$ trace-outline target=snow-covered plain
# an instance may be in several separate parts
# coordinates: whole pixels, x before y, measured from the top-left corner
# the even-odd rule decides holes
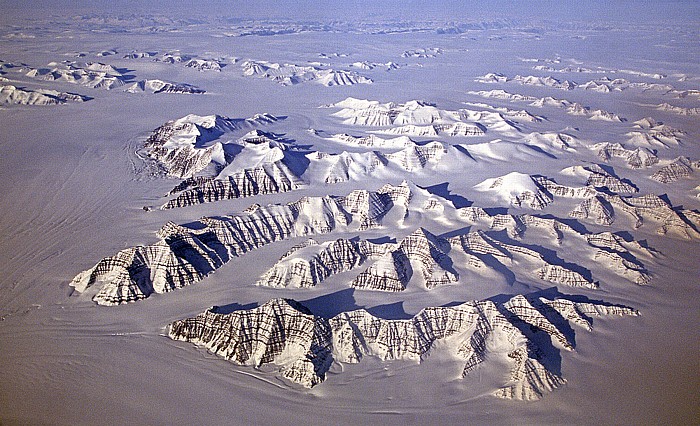
[[[311,424],[592,424],[690,424],[699,418],[700,223],[699,22],[648,20],[615,23],[554,20],[445,20],[297,21],[94,14],[17,20],[0,26],[0,179],[0,421],[4,424],[287,424],[291,418]]]

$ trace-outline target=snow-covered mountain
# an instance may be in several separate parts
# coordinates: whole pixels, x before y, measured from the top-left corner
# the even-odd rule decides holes
[[[92,99],[86,96],[47,89],[41,89],[33,90],[17,87],[13,85],[0,85],[0,104],[35,105],[56,105],[63,104],[67,102],[82,102]]]
[[[282,377],[308,388],[314,387],[326,379],[326,374],[333,362],[357,363],[367,356],[376,356],[384,360],[419,360],[428,355],[439,342],[449,342],[444,349],[465,361],[462,376],[466,377],[489,357],[499,353],[508,354],[510,373],[509,382],[495,392],[496,396],[504,399],[535,400],[565,383],[565,379],[542,363],[543,355],[532,330],[541,330],[561,348],[571,351],[574,345],[567,330],[573,324],[591,331],[590,316],[608,315],[635,316],[639,313],[630,307],[586,302],[576,302],[563,298],[554,299],[516,296],[502,304],[489,301],[473,301],[449,307],[430,307],[422,310],[409,320],[388,320],[377,317],[363,309],[342,313],[330,318],[316,316],[301,303],[287,299],[273,299],[255,308],[219,314],[216,306],[194,317],[176,321],[168,325],[168,334],[172,339],[190,342],[208,349],[217,355],[238,364],[259,367],[269,363],[279,366]]]

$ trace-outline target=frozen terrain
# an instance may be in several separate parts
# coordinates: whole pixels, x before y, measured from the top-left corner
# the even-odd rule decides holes
[[[694,424],[699,417],[700,225],[700,73],[698,39],[700,8],[690,2],[577,6],[570,10],[509,2],[469,9],[459,2],[369,5],[358,1],[334,2],[322,11],[315,2],[303,1],[266,10],[244,3],[235,12],[208,1],[195,13],[182,5],[141,5],[129,11],[40,9],[38,4],[10,5],[0,20],[0,175],[4,184],[0,202],[0,424],[288,424],[290,417],[312,424],[540,424]]]

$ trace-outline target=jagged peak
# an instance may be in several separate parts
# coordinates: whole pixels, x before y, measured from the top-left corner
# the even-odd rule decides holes
[[[670,183],[692,175],[695,170],[700,170],[700,161],[696,161],[684,156],[679,156],[656,172],[650,178],[661,183]]]
[[[100,287],[93,300],[99,304],[115,305],[143,299],[154,293],[165,293],[199,281],[219,268],[231,259],[273,242],[295,237],[329,233],[339,228],[346,229],[351,224],[361,230],[380,226],[384,217],[397,205],[405,219],[411,194],[409,185],[404,182],[399,186],[385,185],[376,191],[354,191],[346,196],[303,197],[291,203],[257,206],[242,213],[221,218],[202,217],[194,227],[179,226],[173,223],[166,224],[159,233],[161,240],[149,246],[139,246],[124,250],[111,257],[104,258],[92,268],[77,275],[71,283],[79,292],[99,283]]]
[[[641,128],[644,129],[650,129],[660,125],[664,123],[662,123],[657,121],[651,117],[646,117],[641,119],[634,122],[635,127]]]
[[[547,299],[543,297],[517,295],[502,303],[490,301],[471,301],[448,307],[426,307],[407,320],[389,320],[373,315],[365,309],[343,312],[330,318],[315,316],[301,304],[288,299],[275,299],[252,309],[220,313],[216,307],[194,317],[176,321],[168,325],[168,335],[173,339],[194,343],[238,364],[257,366],[269,363],[280,365],[282,377],[309,388],[322,383],[333,361],[358,363],[366,356],[376,356],[383,360],[420,360],[433,349],[437,341],[451,342],[439,348],[453,352],[465,360],[463,377],[488,360],[488,354],[506,353],[510,359],[510,381],[494,393],[496,397],[528,400],[540,398],[566,381],[546,366],[545,357],[534,336],[534,330],[541,330],[568,350],[574,349],[569,323],[591,330],[591,315],[638,315],[637,311],[628,307],[589,302],[574,302],[565,298]],[[527,329],[520,327],[521,323],[529,325]]]
[[[629,194],[638,192],[638,188],[627,181],[621,179],[605,170],[605,168],[597,164],[590,164],[585,166],[579,165],[568,167],[561,170],[562,174],[570,176],[578,176],[586,179],[585,184],[591,186],[598,188],[607,188],[612,192]]]
[[[189,84],[172,82],[156,79],[146,79],[133,83],[132,85],[125,89],[126,92],[135,93],[148,91],[156,94],[163,93],[197,94],[201,94],[206,93],[206,91],[196,86]]]
[[[33,105],[59,105],[68,102],[85,102],[93,98],[72,93],[63,92],[47,89],[30,90],[12,85],[0,85],[0,104]],[[0,82],[2,82],[2,77],[0,77]]]
[[[398,148],[414,146],[415,142],[407,136],[401,136],[389,139],[382,138],[373,134],[360,137],[347,134],[335,134],[330,139],[341,143],[353,146],[373,147],[380,148]]]
[[[510,132],[515,129],[501,114],[489,111],[473,111],[465,109],[454,111],[439,109],[433,104],[422,101],[410,101],[404,104],[388,103],[380,103],[376,101],[360,100],[351,98],[345,100],[329,106],[341,109],[331,115],[343,119],[345,124],[378,127],[392,127],[373,131],[377,133],[381,133],[427,137],[433,137],[443,134],[449,136],[475,136],[482,135],[489,126]],[[474,122],[484,119],[485,125]],[[475,121],[468,124],[463,120]]]
[[[598,151],[598,156],[604,161],[608,161],[613,157],[619,157],[627,161],[628,166],[635,169],[645,167],[649,167],[659,162],[659,160],[655,153],[644,147],[638,147],[633,150],[627,149],[620,143],[605,142],[592,145],[591,148]]]
[[[159,162],[166,170],[168,174],[184,178],[189,178],[208,167],[212,162],[222,167],[228,163],[227,157],[220,139],[223,134],[236,130],[249,128],[273,123],[279,119],[269,114],[259,114],[247,119],[233,119],[218,115],[201,116],[194,114],[190,114],[178,119],[170,121],[155,129],[147,139],[144,145],[148,155]]]

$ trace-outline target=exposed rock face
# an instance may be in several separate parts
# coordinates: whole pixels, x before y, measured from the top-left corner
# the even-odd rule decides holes
[[[412,196],[410,186],[405,182],[398,186],[385,185],[376,191],[372,192],[364,190],[357,190],[353,191],[346,196],[337,198],[337,201],[341,208],[358,219],[360,231],[379,226],[382,219],[395,205],[404,209],[404,218],[408,216],[409,212],[409,204]]]
[[[566,80],[561,81],[550,76],[545,77],[529,76],[523,76],[517,75],[510,81],[513,81],[523,85],[536,86],[543,86],[552,87],[565,90],[572,90],[576,87],[576,83],[571,82]]]
[[[528,229],[536,229],[537,234],[547,232],[553,236],[559,245],[566,238],[579,241],[581,247],[590,247],[589,259],[595,260],[602,256],[615,258],[613,271],[638,284],[648,284],[652,278],[637,256],[652,256],[653,252],[634,241],[626,241],[620,237],[609,232],[597,233],[583,233],[558,220],[531,215],[490,215],[480,208],[468,207],[461,209],[463,219],[476,225],[483,225],[494,230],[506,230],[510,238],[518,240],[524,237]],[[509,269],[513,258],[517,257],[532,261],[539,266],[536,272],[538,278],[558,284],[570,285],[596,289],[597,283],[575,271],[562,260],[548,258],[537,251],[512,244],[507,244],[498,240],[495,234],[482,231],[476,231],[451,238],[452,247],[460,247],[468,256],[469,264],[476,268],[489,267],[482,257],[486,254]],[[605,200],[611,204],[609,199]]]
[[[575,187],[571,187],[558,184],[552,179],[542,176],[532,176],[533,180],[542,188],[552,195],[555,196],[567,198],[588,198],[594,196],[598,193],[595,188],[591,186]]]
[[[614,211],[612,206],[606,199],[601,196],[593,196],[588,198],[578,205],[574,210],[570,212],[569,216],[580,219],[591,219],[601,225],[611,225],[614,221]]]
[[[402,58],[433,58],[443,53],[443,49],[435,47],[430,48],[425,48],[408,50],[404,51],[401,55]]]
[[[0,104],[33,105],[56,105],[63,104],[67,102],[82,102],[92,99],[88,97],[72,93],[60,92],[46,89],[30,90],[21,88],[11,85],[0,85]]]
[[[549,97],[537,98],[520,94],[506,92],[502,90],[494,90],[490,91],[469,92],[469,93],[488,98],[503,99],[513,101],[529,101],[531,106],[540,107],[553,107],[566,109],[566,114],[577,116],[584,116],[591,120],[615,122],[623,122],[627,120],[618,115],[601,109],[592,109],[579,103],[557,98]],[[569,90],[576,88],[601,92],[609,92],[613,90],[622,90],[617,86],[613,87],[608,84],[592,81],[580,85],[567,81],[560,81],[551,77],[517,76],[511,80],[524,85],[546,86]]]
[[[611,261],[613,265],[625,275],[629,275],[636,283],[641,285],[648,284],[651,280],[651,276],[638,258],[632,255],[630,251],[624,247],[627,246],[634,250],[638,255],[650,258],[656,256],[658,252],[637,242],[627,242],[621,237],[615,234],[607,232],[587,235],[588,244],[599,249],[596,258],[601,257],[605,257]]]
[[[348,153],[344,151],[339,154],[331,154],[319,151],[315,151],[305,156],[313,163],[318,164],[319,168],[323,170],[320,176],[316,177],[315,180],[323,182],[327,184],[332,184],[354,180],[359,180],[369,177],[372,173],[385,167],[389,160],[382,154],[378,152]],[[315,179],[311,176],[309,179]]]
[[[525,204],[534,209],[543,209],[547,205],[553,201],[550,195],[546,193],[532,177],[521,173],[513,172],[506,175],[492,179],[488,179],[474,187],[475,189],[494,193],[500,198],[515,206],[519,207]]]
[[[585,83],[578,86],[579,89],[588,90],[597,92],[602,93],[608,93],[614,90],[610,86],[606,84],[593,81],[589,81]]]
[[[73,63],[62,65],[53,63],[49,65],[55,68],[42,68],[30,70],[26,75],[35,78],[48,81],[60,81],[72,83],[94,88],[112,89],[123,86],[127,80],[120,74],[110,66],[103,67],[104,64],[94,63],[81,64]]]
[[[333,274],[349,271],[370,261],[374,262],[356,277],[350,284],[354,288],[370,290],[389,291],[401,291],[405,289],[414,272],[418,272],[422,283],[428,289],[444,284],[452,283],[458,281],[458,275],[451,266],[452,262],[447,254],[450,249],[450,242],[420,228],[397,244],[391,243],[377,244],[363,240],[355,241],[342,239],[320,245],[314,245],[297,250],[285,256],[258,281],[258,285],[277,286],[311,287]]]
[[[392,128],[380,131],[382,133],[400,135],[407,135],[419,137],[435,137],[443,135],[450,136],[480,136],[485,134],[484,128],[478,125],[463,123],[456,123],[452,124],[432,125],[419,126],[411,124]]]
[[[453,112],[440,110],[431,103],[420,101],[410,101],[405,104],[383,103],[376,101],[348,98],[330,106],[341,109],[332,115],[344,119],[344,124],[367,126],[400,126],[409,125],[422,126],[434,124],[440,121],[456,118]]]
[[[190,84],[169,82],[155,79],[150,80],[146,79],[135,83],[124,90],[130,93],[147,92],[151,92],[156,94],[163,93],[196,94],[201,94],[206,93],[206,91]]]
[[[613,192],[626,194],[638,192],[638,189],[632,185],[609,173],[596,163],[588,166],[575,166],[564,169],[562,172],[566,174],[578,175],[586,178],[585,184],[597,188],[606,188]]]
[[[591,108],[585,106],[575,102],[571,103],[565,101],[561,103],[567,105],[566,110],[567,114],[578,116],[585,116],[592,120],[616,122],[622,122],[627,120],[617,115],[601,109],[591,110]]]
[[[635,146],[659,146],[665,148],[672,146],[678,146],[681,142],[681,138],[686,134],[679,130],[658,122],[649,117],[636,121],[634,127],[640,130],[627,133],[629,137],[628,143]]]
[[[314,286],[333,274],[349,271],[363,264],[370,258],[376,258],[387,252],[389,245],[374,244],[365,240],[359,241],[339,239],[320,245],[315,241],[307,246],[298,248],[292,252],[286,254],[269,270],[258,280],[257,285],[276,287],[294,287],[305,288]]]
[[[191,114],[177,120],[171,121],[158,128],[150,135],[145,144],[149,156],[160,162],[166,170],[169,175],[184,178],[190,178],[213,162],[223,167],[227,162],[226,154],[221,143],[214,141],[223,134],[230,131],[257,127],[275,122],[277,118],[268,114],[260,114],[248,119],[232,119],[216,115],[210,116],[199,116]]]
[[[537,265],[542,265],[536,272],[536,276],[540,279],[557,284],[562,284],[574,287],[583,287],[593,289],[597,288],[598,284],[565,266],[564,262],[558,259],[552,263],[541,253],[525,246],[505,243],[483,233],[479,233],[476,237],[472,234],[467,234],[452,240],[453,245],[461,245],[475,267],[480,268],[487,265],[480,255],[487,254],[492,256],[505,266],[510,266],[512,259],[519,258],[528,262],[533,262]],[[488,247],[487,251],[481,251]]]
[[[627,120],[619,116],[619,115],[599,109],[589,111],[589,119],[594,120],[606,121],[617,122],[622,122]]]
[[[592,148],[598,151],[598,156],[604,161],[609,161],[613,157],[619,157],[626,161],[629,167],[634,169],[638,169],[651,166],[658,163],[659,159],[655,154],[646,148],[638,147],[633,150],[625,149],[620,143],[601,143],[593,146]]]
[[[451,266],[451,262],[446,253],[451,248],[448,241],[437,237],[424,229],[420,228],[407,237],[395,248],[391,248],[366,270],[362,272],[352,281],[351,286],[358,289],[388,291],[403,291],[411,279],[414,271],[419,272],[423,284],[426,288],[430,289],[440,285],[458,282],[458,275]]]
[[[466,93],[480,96],[486,98],[500,99],[512,101],[516,101],[533,102],[539,99],[538,98],[531,96],[524,95],[516,93],[512,93],[501,89],[496,89],[488,91],[470,91]]]
[[[604,250],[599,250],[596,254],[596,259],[604,260],[609,265],[624,275],[628,276],[630,280],[639,285],[648,285],[651,281],[651,276],[641,263],[634,257],[630,258],[622,255],[624,253]]]
[[[415,172],[426,169],[433,170],[443,166],[445,161],[459,161],[468,159],[467,155],[453,146],[447,145],[437,141],[433,141],[422,145],[410,142],[403,148],[398,151],[390,153],[384,153],[377,151],[354,153],[344,151],[338,154],[330,154],[325,152],[317,151],[307,154],[306,157],[313,163],[318,165],[315,169],[317,173],[305,173],[303,177],[311,181],[320,181],[331,184],[353,180],[361,180],[379,174],[391,173],[389,167],[408,172]]]
[[[487,73],[486,75],[480,76],[475,79],[476,82],[485,83],[504,83],[508,81],[508,77],[506,75],[499,73]]]
[[[390,139],[384,139],[374,135],[358,137],[346,134],[336,134],[331,139],[338,142],[352,146],[356,146],[372,148],[401,148],[414,146],[416,144],[409,138],[404,136]]]
[[[295,301],[283,299],[274,299],[259,307],[245,311],[236,311],[229,314],[220,314],[210,310],[193,318],[175,322],[169,325],[169,336],[176,340],[188,341],[205,347],[214,353],[239,365],[249,365],[257,367],[271,362],[284,365],[283,376],[291,381],[310,388],[323,381],[332,360],[332,339],[330,326],[327,321],[321,321],[303,306]]]
[[[196,59],[190,59],[189,61],[185,62],[184,66],[187,67],[196,69],[200,71],[212,71],[221,72],[222,64],[218,61],[214,60]]]
[[[497,232],[478,230],[444,239],[420,228],[400,242],[376,244],[365,240],[338,240],[321,244],[312,240],[292,249],[258,280],[257,285],[280,287],[312,287],[334,274],[351,271],[360,267],[366,268],[352,278],[349,285],[357,289],[394,292],[405,290],[414,276],[420,277],[416,282],[427,289],[459,281],[459,275],[455,267],[472,269],[473,271],[499,269],[495,264],[501,264],[504,269],[511,269],[516,261],[520,266],[520,272],[528,279],[537,279],[568,286],[595,289],[599,285],[589,276],[593,274],[584,267],[547,254],[550,250],[529,248],[525,245],[504,242]],[[550,233],[559,245],[566,238],[579,241],[580,245],[589,249],[588,260],[594,262],[602,256],[612,259],[610,263],[614,272],[638,284],[647,284],[651,278],[644,265],[636,256],[648,256],[651,252],[634,241],[628,242],[613,234],[607,233],[594,234],[578,232],[562,222],[529,215],[504,215],[490,216],[478,208],[464,208],[465,219],[472,222],[491,221],[489,227],[496,231],[504,229],[514,238],[521,239],[529,228],[538,228]],[[532,265],[529,269],[523,265]]]
[[[657,108],[658,110],[671,112],[680,115],[700,115],[700,107],[688,108],[676,106],[666,103],[660,103]]]
[[[660,225],[656,232],[661,235],[671,234],[679,236],[683,238],[700,238],[700,221],[697,214],[691,210],[681,209],[675,209],[664,200],[656,195],[650,194],[638,197],[630,197],[624,198],[617,195],[613,196],[605,194],[599,194],[616,209],[628,214],[635,220],[634,229],[640,228],[644,223],[646,219],[655,222]]]
[[[591,316],[606,315],[638,315],[637,311],[627,307],[518,295],[504,303],[488,301],[473,301],[450,307],[425,308],[409,320],[389,320],[379,318],[362,309],[339,314],[331,318],[316,317],[300,303],[286,299],[274,299],[256,308],[220,314],[213,308],[195,317],[173,322],[167,327],[171,339],[191,342],[237,364],[257,366],[270,363],[280,366],[282,377],[306,387],[312,387],[322,382],[333,361],[355,363],[367,356],[376,356],[383,360],[422,359],[433,347],[435,343],[450,338],[449,350],[465,361],[463,377],[477,368],[491,352],[507,354],[511,361],[510,382],[494,394],[500,398],[528,400],[538,399],[566,381],[548,368],[541,348],[533,337],[536,329],[546,333],[562,348],[572,351],[574,347],[570,324],[575,324],[591,331]]]
[[[453,146],[436,141],[420,144],[408,140],[408,146],[395,152],[383,153],[379,151],[330,153],[321,151],[310,151],[283,140],[277,140],[274,135],[254,130],[236,141],[230,141],[223,145],[217,142],[199,142],[199,139],[220,138],[206,134],[212,130],[195,130],[184,130],[189,139],[166,135],[160,138],[160,129],[150,138],[148,144],[161,143],[166,146],[178,146],[169,150],[153,147],[150,156],[167,152],[160,162],[167,163],[171,174],[188,176],[201,171],[198,176],[190,176],[174,188],[169,194],[178,196],[164,204],[161,208],[166,209],[182,207],[228,199],[248,197],[260,194],[280,193],[301,188],[309,182],[319,182],[333,184],[350,181],[359,181],[370,177],[389,176],[397,170],[409,172],[438,169],[459,161],[473,161],[465,152]],[[217,171],[203,170],[213,164],[217,166]],[[300,170],[300,177],[293,170]]]
[[[552,147],[558,150],[571,151],[575,151],[575,147],[579,145],[579,140],[574,136],[566,133],[544,132],[545,133],[535,132],[528,135],[526,139],[530,145],[538,146],[546,151],[551,151]]]
[[[651,176],[652,179],[662,183],[670,183],[691,175],[696,169],[700,169],[700,161],[694,161],[686,157],[681,156],[676,158],[673,162],[665,166],[656,172]]]
[[[599,166],[595,164],[584,168],[590,173],[585,184],[600,188],[607,188],[611,191],[619,193],[633,193],[638,192],[637,188],[608,173]]]
[[[356,74],[357,73],[341,70],[333,70],[329,69],[327,70],[317,70],[316,75],[319,83],[327,87],[336,86],[342,86],[360,84],[369,84],[374,83],[372,79]]]
[[[497,112],[482,110],[459,109],[454,111],[439,109],[433,104],[427,102],[415,100],[400,104],[348,98],[342,101],[328,106],[341,109],[332,115],[342,119],[344,124],[361,126],[382,127],[387,128],[373,131],[375,133],[391,134],[426,137],[449,136],[453,137],[464,136],[480,136],[492,129],[506,134],[517,134],[517,128],[502,115]]]
[[[538,271],[538,275],[540,279],[558,284],[562,284],[572,287],[597,288],[597,286],[589,280],[585,278],[579,273],[558,265],[552,265],[548,264]]]
[[[393,62],[382,63],[363,61],[358,61],[350,64],[351,67],[366,70],[371,70],[377,68],[384,68],[387,72],[392,70],[401,68],[400,65]]]
[[[153,57],[158,53],[156,52],[134,51],[131,52],[123,56],[124,59],[136,59],[149,58]]]
[[[162,62],[172,64],[181,63],[185,63],[191,60],[193,58],[189,55],[180,54],[179,51],[175,51],[169,52],[164,53],[159,57],[153,60],[157,62]]]
[[[316,67],[317,66],[304,66],[285,64],[272,63],[264,61],[246,61],[241,64],[244,76],[254,76],[267,78],[280,84],[286,86],[292,85],[304,82],[313,81],[326,86],[348,85],[361,84],[372,84],[372,80],[353,72]]]
[[[435,163],[439,162],[448,150],[442,143],[435,141],[422,146],[416,145],[404,149],[395,153],[385,155],[389,160],[398,163],[401,168],[409,172],[419,170],[425,168],[428,163]]]
[[[97,304],[114,305],[147,298],[152,292],[160,293],[167,292],[198,281],[213,272],[232,258],[272,242],[298,236],[327,233],[350,225],[362,229],[379,226],[384,216],[396,207],[407,213],[411,190],[406,183],[397,187],[386,185],[375,192],[356,190],[344,197],[307,197],[286,205],[258,206],[244,213],[219,219],[205,217],[193,228],[183,227],[170,222],[159,231],[160,241],[152,245],[128,248],[111,257],[105,258],[92,268],[81,273],[70,284],[81,292],[96,284],[100,284],[100,289],[93,299]]]
[[[281,160],[273,163],[261,165],[251,169],[245,169],[223,178],[200,177],[188,178],[175,188],[170,194],[179,192],[176,198],[170,200],[160,208],[167,209],[184,207],[222,200],[247,197],[264,194],[281,193],[297,189],[303,186],[303,183]]]

